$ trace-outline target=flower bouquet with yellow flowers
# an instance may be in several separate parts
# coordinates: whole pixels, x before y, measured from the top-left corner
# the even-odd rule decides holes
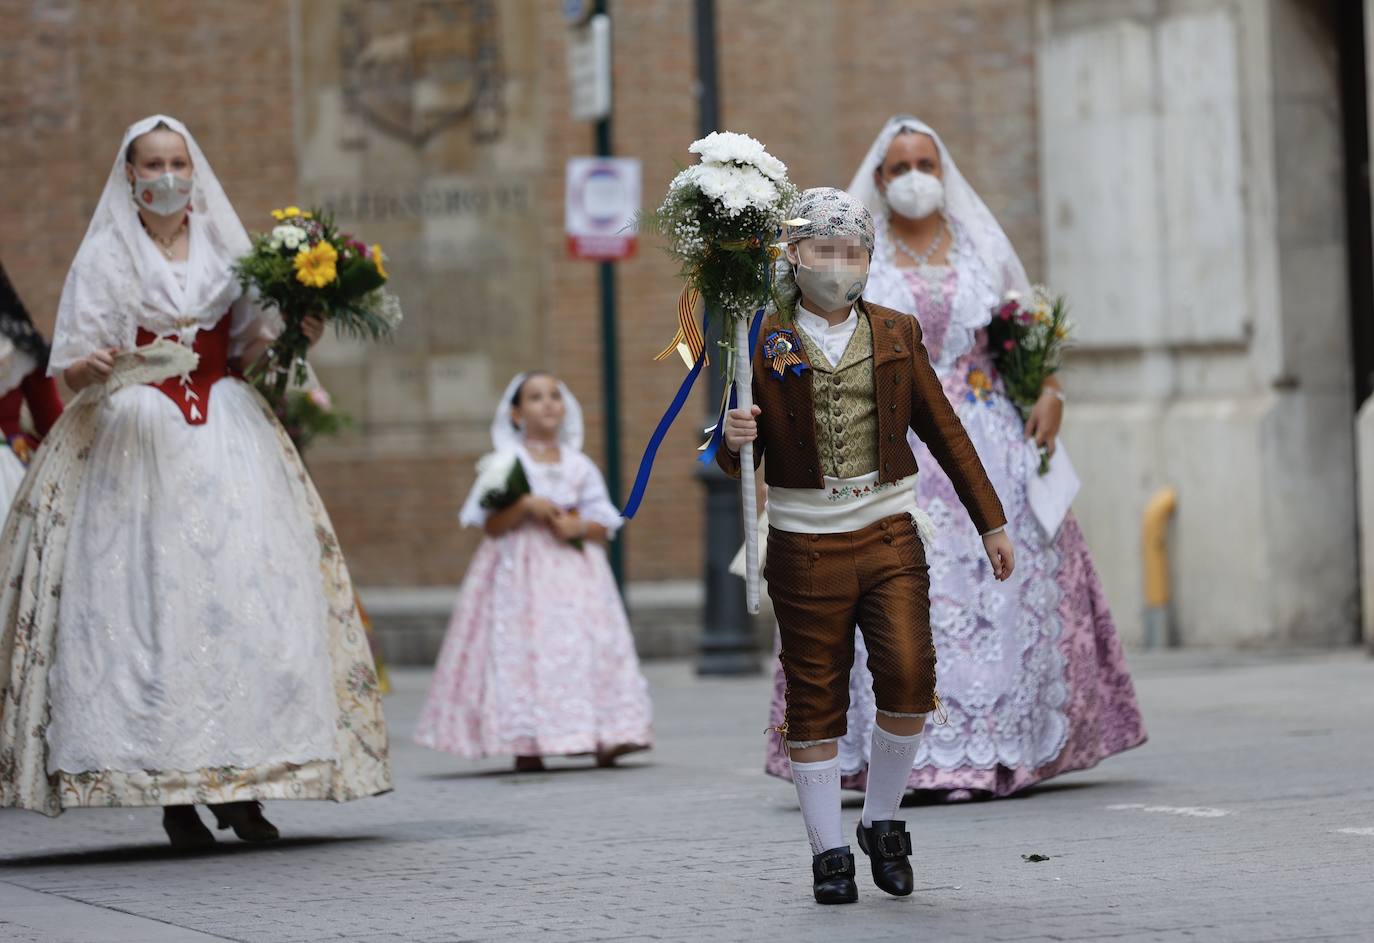
[[[1073,326],[1067,315],[1067,305],[1063,296],[1051,296],[1044,286],[1034,286],[1030,298],[1023,298],[1018,292],[1008,291],[994,312],[987,331],[990,352],[1009,399],[1017,406],[1025,422],[1041,394],[1045,381],[1058,372]],[[1039,472],[1042,476],[1049,471],[1049,453],[1042,447]]]
[[[250,376],[276,408],[283,403],[290,382],[306,383],[305,355],[309,343],[302,330],[304,320],[314,313],[333,326],[338,334],[376,341],[391,336],[403,319],[398,299],[384,287],[389,279],[380,245],[369,246],[347,234],[340,234],[329,215],[290,206],[270,213],[277,224],[268,232],[254,235],[250,251],[236,262],[235,271],[245,289],[256,291],[259,302],[280,312],[284,328],[262,361],[250,369]]]

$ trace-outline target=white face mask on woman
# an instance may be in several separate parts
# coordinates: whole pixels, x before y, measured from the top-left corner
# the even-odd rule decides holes
[[[131,194],[134,201],[140,208],[161,216],[168,216],[179,212],[185,208],[190,200],[192,189],[192,180],[172,173],[167,173],[152,179],[141,179],[136,176],[131,185]]]
[[[843,261],[816,268],[805,265],[798,257],[795,276],[798,287],[804,299],[818,306],[821,313],[835,311],[855,303],[863,293],[868,278],[869,268],[867,260],[857,262]]]
[[[910,219],[923,219],[943,208],[945,203],[944,185],[941,179],[931,174],[918,170],[912,170],[888,182],[885,197],[893,212]]]

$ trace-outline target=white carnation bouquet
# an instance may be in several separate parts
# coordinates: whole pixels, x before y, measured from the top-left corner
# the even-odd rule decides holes
[[[641,218],[646,227],[667,237],[669,253],[682,263],[681,277],[705,300],[708,317],[720,314],[730,318],[746,318],[769,301],[771,293],[769,273],[770,250],[799,193],[787,178],[787,166],[767,152],[761,143],[747,135],[716,131],[689,147],[701,160],[676,174],[659,209]]]

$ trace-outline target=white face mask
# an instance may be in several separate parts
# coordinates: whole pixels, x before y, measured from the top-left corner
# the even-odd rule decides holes
[[[911,219],[923,219],[942,209],[945,203],[945,194],[942,180],[934,175],[918,170],[912,170],[887,183],[886,199],[892,210],[901,216]]]
[[[842,262],[820,268],[807,266],[797,258],[795,279],[803,297],[820,308],[819,313],[835,311],[853,304],[860,298],[866,285],[869,267],[867,261],[855,262]]]
[[[141,179],[136,176],[131,186],[131,195],[136,205],[157,215],[168,216],[179,212],[185,208],[189,202],[192,190],[192,180],[170,173],[151,179]]]

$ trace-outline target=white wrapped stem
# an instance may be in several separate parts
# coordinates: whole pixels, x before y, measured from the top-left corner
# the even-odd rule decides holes
[[[746,599],[748,612],[756,615],[760,610],[759,551],[757,501],[752,442],[746,442],[741,447],[740,452],[745,558]],[[749,346],[749,318],[737,316],[734,320],[735,332],[735,381],[738,408],[747,412],[752,409],[752,351]]]

